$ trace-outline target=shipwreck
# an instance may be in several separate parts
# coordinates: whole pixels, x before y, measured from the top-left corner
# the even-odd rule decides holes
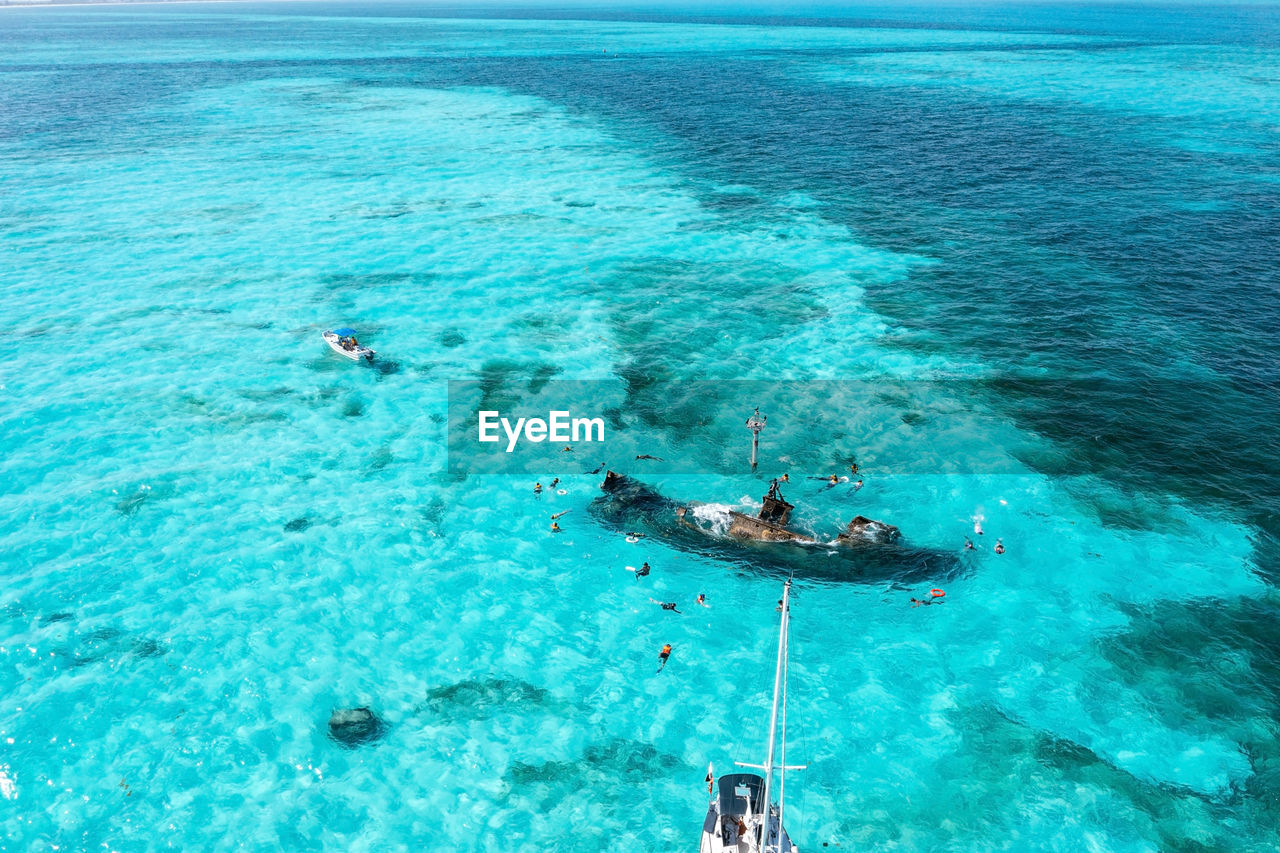
[[[753,516],[712,504],[680,503],[629,477],[608,471],[601,487],[603,494],[592,502],[590,510],[597,519],[622,533],[642,532],[673,546],[732,563],[745,570],[765,571],[816,579],[842,581],[900,581],[939,580],[952,576],[960,566],[957,556],[951,552],[908,544],[896,527],[858,515],[835,538],[824,540],[813,532],[797,528],[790,523],[794,505],[786,501],[774,480],[759,512]]]

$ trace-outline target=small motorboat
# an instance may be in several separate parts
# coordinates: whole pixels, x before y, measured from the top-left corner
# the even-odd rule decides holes
[[[323,332],[323,338],[335,352],[352,360],[358,360],[363,359],[371,363],[375,355],[375,351],[358,343],[355,336],[355,330],[348,328],[343,328],[335,330]]]

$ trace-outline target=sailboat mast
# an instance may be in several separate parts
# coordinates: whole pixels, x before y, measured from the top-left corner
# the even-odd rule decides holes
[[[778,831],[777,852],[782,853],[782,838],[784,823],[783,818],[785,802],[785,775],[787,768],[786,753],[787,686],[789,662],[788,638],[784,636],[783,640],[784,652],[782,684],[781,715],[779,784]]]
[[[762,827],[761,850],[768,846],[768,829],[771,791],[774,768],[774,754],[776,743],[779,703],[781,693],[785,659],[787,626],[789,613],[789,594],[791,582],[789,579],[784,586],[784,591],[780,604],[782,614],[781,619],[777,660],[775,670],[775,678],[766,762],[764,767],[765,777],[762,811]]]

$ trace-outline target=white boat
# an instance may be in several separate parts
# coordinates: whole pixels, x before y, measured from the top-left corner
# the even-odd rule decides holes
[[[344,328],[333,331],[325,331],[322,336],[332,349],[339,354],[353,360],[358,360],[362,359],[371,362],[376,354],[374,350],[358,344],[354,329]]]
[[[805,768],[786,765],[786,686],[790,580],[788,580],[780,603],[781,619],[768,745],[764,764],[734,764],[763,771],[763,775],[752,773],[734,773],[715,779],[713,766],[708,768],[707,783],[711,796],[701,838],[700,853],[799,853],[783,827],[785,771]],[[775,747],[780,742],[781,749],[775,764]],[[777,778],[776,801],[773,786],[775,774]],[[781,729],[779,733],[779,713],[781,707]]]

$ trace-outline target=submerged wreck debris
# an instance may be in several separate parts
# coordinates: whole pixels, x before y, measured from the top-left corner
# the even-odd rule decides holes
[[[865,543],[888,544],[897,541],[900,537],[900,532],[897,527],[867,518],[860,515],[850,521],[845,531],[837,537],[837,544],[855,545]]]
[[[329,736],[343,748],[352,749],[377,740],[382,737],[386,730],[386,726],[381,719],[367,707],[334,710],[329,720]]]
[[[717,559],[729,560],[746,569],[771,571],[815,579],[840,581],[939,580],[955,575],[961,564],[952,552],[904,544],[898,528],[858,515],[837,538],[826,540],[789,526],[794,506],[785,500],[774,481],[758,515],[751,516],[712,504],[679,504],[637,480],[609,471],[602,485],[603,494],[594,500],[589,509],[595,518],[619,531],[642,531],[673,545]]]

